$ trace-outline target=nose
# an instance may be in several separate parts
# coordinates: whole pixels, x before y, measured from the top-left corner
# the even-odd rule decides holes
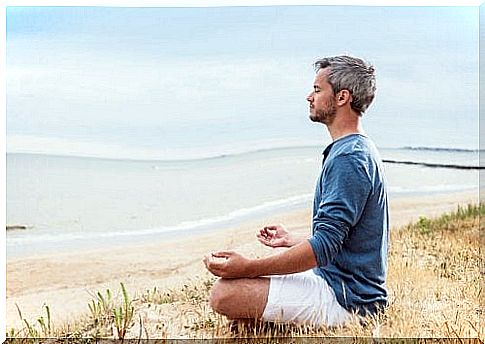
[[[306,99],[308,102],[312,102],[313,98],[313,92],[311,92],[306,98]]]

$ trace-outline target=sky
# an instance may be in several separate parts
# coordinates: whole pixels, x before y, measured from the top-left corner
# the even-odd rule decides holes
[[[140,150],[161,151],[206,147],[233,147],[238,144],[255,146],[319,144],[330,139],[324,130],[308,120],[307,93],[311,90],[314,74],[312,63],[322,56],[349,54],[369,60],[377,69],[377,97],[364,117],[364,126],[379,146],[416,146],[478,148],[478,7],[373,7],[351,6],[268,6],[262,7],[164,8],[56,7],[7,7],[7,152],[82,153],[91,154],[104,149],[107,156],[121,149],[137,154]]]

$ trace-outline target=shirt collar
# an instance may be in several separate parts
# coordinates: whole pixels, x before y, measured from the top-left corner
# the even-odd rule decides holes
[[[341,137],[331,143],[326,147],[322,153],[324,156],[324,157],[328,156],[329,153],[331,149],[334,144],[343,142],[350,138],[355,136],[359,136],[367,138],[367,136],[363,134],[359,133],[354,133]]]

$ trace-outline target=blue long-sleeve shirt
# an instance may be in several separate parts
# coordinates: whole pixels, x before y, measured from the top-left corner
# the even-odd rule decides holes
[[[336,140],[325,149],[323,167],[316,186],[313,211],[313,234],[309,241],[315,254],[318,266],[314,269],[315,273],[325,278],[336,294],[337,300],[345,309],[357,312],[362,315],[372,314],[387,303],[387,292],[385,284],[389,233],[389,216],[386,183],[381,159],[375,146],[368,137],[358,134],[353,134]]]

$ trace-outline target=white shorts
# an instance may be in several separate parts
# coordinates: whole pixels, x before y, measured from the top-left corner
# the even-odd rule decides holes
[[[263,313],[263,320],[280,323],[288,323],[305,324],[315,326],[335,326],[342,325],[351,318],[351,314],[340,305],[337,300],[334,291],[328,284],[324,278],[317,275],[311,270],[295,274],[272,276],[270,278],[270,285],[267,305]]]

